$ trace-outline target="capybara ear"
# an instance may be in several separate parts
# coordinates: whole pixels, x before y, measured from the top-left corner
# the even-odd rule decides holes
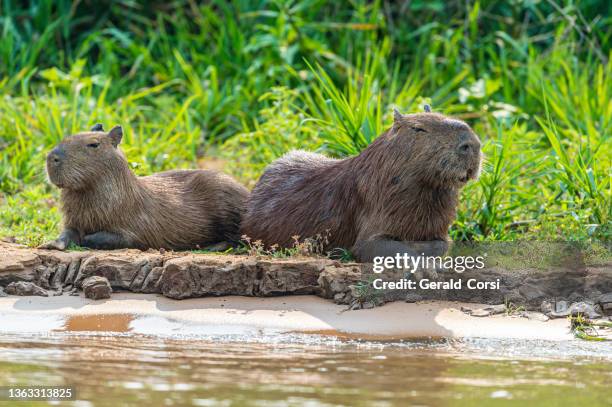
[[[432,112],[431,111],[431,106],[429,104],[425,104],[424,107],[424,111],[428,113]]]
[[[104,130],[103,125],[99,123],[97,123],[92,127],[90,131],[95,132],[103,132]]]
[[[394,117],[394,123],[396,123],[402,120],[404,116],[401,114],[397,108],[395,108],[393,109]]]
[[[108,134],[112,141],[112,144],[116,147],[118,146],[121,141],[123,135],[123,131],[121,126],[118,125],[113,127]]]

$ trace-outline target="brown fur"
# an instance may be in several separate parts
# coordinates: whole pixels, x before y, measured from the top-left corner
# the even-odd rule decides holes
[[[122,238],[121,246],[141,248],[189,249],[226,241],[236,243],[239,239],[239,224],[245,208],[248,191],[230,177],[214,171],[198,170],[185,170],[169,171],[139,178],[133,174],[124,155],[118,147],[122,134],[121,127],[116,127],[108,133],[101,131],[86,132],[67,137],[48,155],[47,170],[51,181],[61,188],[62,211],[65,229],[77,231],[79,241],[96,232],[109,232]],[[91,130],[102,130],[102,125],[97,125]],[[63,248],[48,243],[49,248]]]
[[[299,151],[289,153],[268,166],[252,192],[241,231],[254,240],[261,240],[268,246],[275,244],[285,247],[293,245],[292,235],[306,238],[328,233],[329,242],[326,249],[340,247],[352,250],[357,243],[383,236],[391,240],[408,241],[446,240],[449,226],[455,218],[459,190],[468,180],[478,177],[481,157],[479,140],[466,123],[433,113],[425,113],[404,116],[396,113],[394,124],[357,156],[340,160],[333,159],[317,154]]]

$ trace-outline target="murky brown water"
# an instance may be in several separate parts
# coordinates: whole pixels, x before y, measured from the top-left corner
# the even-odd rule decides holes
[[[101,321],[99,329],[114,330],[114,334],[92,334],[60,333],[33,337],[6,335],[0,337],[0,385],[72,385],[76,387],[77,401],[61,404],[82,406],[157,405],[177,406],[188,405],[204,406],[231,405],[275,406],[294,405],[323,406],[379,406],[402,405],[443,406],[531,405],[546,406],[612,405],[612,355],[610,346],[584,343],[507,342],[497,341],[384,343],[345,341],[314,335],[284,335],[264,337],[255,336],[196,340],[120,333],[122,320]],[[88,325],[91,320],[70,320],[71,331],[96,330]],[[47,405],[43,402],[18,402],[18,406]]]

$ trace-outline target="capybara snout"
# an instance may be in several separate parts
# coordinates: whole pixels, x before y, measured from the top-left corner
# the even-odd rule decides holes
[[[459,136],[459,142],[457,148],[457,152],[460,158],[465,164],[465,176],[460,177],[460,181],[464,183],[471,179],[477,179],[480,173],[480,167],[482,158],[481,147],[481,143],[477,135],[470,130],[463,133]]]

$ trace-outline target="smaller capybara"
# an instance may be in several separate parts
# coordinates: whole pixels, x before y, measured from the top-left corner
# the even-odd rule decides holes
[[[218,248],[236,243],[240,240],[239,225],[245,210],[248,190],[228,176],[214,171],[202,170],[179,170],[163,172],[148,176],[138,177],[133,174],[124,155],[118,146],[123,136],[122,127],[116,126],[107,133],[99,123],[89,131],[67,137],[47,155],[47,171],[51,182],[61,189],[61,206],[63,217],[64,229],[59,238],[43,245],[39,248],[64,250],[72,243],[85,247],[96,249],[136,248],[175,249]]]
[[[292,247],[295,235],[305,238],[326,236],[324,250],[339,248],[349,249],[358,261],[370,261],[376,256],[385,256],[403,252],[414,253],[407,242],[433,242],[432,246],[446,248],[448,229],[455,217],[459,190],[470,180],[479,177],[481,155],[479,139],[466,123],[430,111],[426,106],[426,113],[403,115],[395,111],[393,125],[357,156],[339,160],[312,153],[300,151],[291,152],[268,166],[252,192],[241,229],[252,241],[261,240],[265,246]]]

